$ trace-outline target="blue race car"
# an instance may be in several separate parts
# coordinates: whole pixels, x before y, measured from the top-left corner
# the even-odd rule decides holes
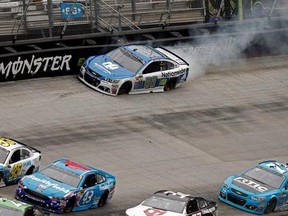
[[[259,163],[248,170],[238,174],[228,177],[220,188],[220,192],[218,198],[223,202],[240,209],[246,211],[250,213],[259,214],[263,214],[270,213],[274,211],[282,211],[288,209],[288,165],[278,162],[274,160],[267,160]]]
[[[155,48],[145,45],[126,45],[111,51],[105,55],[93,56],[89,57],[84,63],[80,70],[78,77],[80,80],[88,86],[102,93],[114,96],[121,94],[132,94],[156,92],[161,92],[176,88],[186,81],[189,73],[189,64],[184,60],[167,49],[161,47]]]
[[[57,213],[67,213],[73,211],[77,211],[101,207],[105,205],[107,201],[111,199],[114,192],[116,181],[114,176],[104,171],[69,160],[65,159],[61,159],[54,162],[42,170],[32,175],[26,176],[19,181],[15,197],[17,199],[36,206],[50,212]]]

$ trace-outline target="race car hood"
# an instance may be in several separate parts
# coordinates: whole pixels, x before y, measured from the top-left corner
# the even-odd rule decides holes
[[[59,197],[59,198],[63,197],[69,193],[70,192],[77,189],[69,185],[59,182],[39,173],[34,173],[33,175],[29,175],[23,178],[22,177],[22,182],[25,187],[31,190],[36,191],[46,196]]]
[[[101,56],[92,57],[88,58],[86,63],[89,68],[94,71],[98,74],[105,78],[116,79],[120,79],[134,76],[136,74],[132,72],[113,61],[109,56],[105,55],[99,55]]]
[[[267,192],[276,189],[268,185],[258,181],[245,175],[239,175],[241,176],[237,176],[232,180],[233,185],[235,185],[241,188],[246,191],[250,192],[254,194],[258,194]]]
[[[172,212],[154,208],[141,205],[138,205],[138,206],[126,210],[126,215],[129,216],[142,216],[157,215],[174,216],[183,216],[183,214]]]

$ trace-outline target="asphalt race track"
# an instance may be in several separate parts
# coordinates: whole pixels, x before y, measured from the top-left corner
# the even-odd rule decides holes
[[[162,189],[178,191],[217,200],[218,189],[227,176],[241,171],[263,160],[274,159],[288,163],[288,56],[277,57],[264,57],[237,61],[223,65],[206,68],[206,73],[190,80],[178,89],[162,93],[138,95],[126,95],[115,97],[103,95],[85,86],[74,76],[43,78],[4,83],[0,83],[0,135],[13,138],[31,145],[41,150],[43,155],[42,163],[43,167],[54,160],[61,158],[69,158],[110,172],[117,177],[116,191],[112,200],[104,208],[69,214],[77,216],[112,216],[125,215],[125,209],[136,205],[156,191]],[[241,216],[249,214],[218,202],[220,216]],[[0,196],[12,198],[15,191],[15,186],[0,188]],[[283,213],[275,213],[271,215],[286,215]]]

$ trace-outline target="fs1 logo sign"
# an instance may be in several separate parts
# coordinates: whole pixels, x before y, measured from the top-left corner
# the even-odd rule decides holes
[[[23,57],[19,56],[17,60],[13,61],[5,62],[0,62],[0,74],[4,79],[9,79],[9,76],[12,76],[14,80],[18,74],[25,75],[31,75],[33,76],[37,74],[42,72],[57,71],[69,71],[71,70],[70,65],[70,60],[72,59],[72,55],[55,56],[47,57],[37,57],[33,54],[30,59],[24,59]],[[0,78],[0,82],[2,80],[1,76]]]
[[[79,18],[83,16],[83,12],[82,5],[81,3],[60,3],[61,13],[61,15],[63,19],[72,18]]]

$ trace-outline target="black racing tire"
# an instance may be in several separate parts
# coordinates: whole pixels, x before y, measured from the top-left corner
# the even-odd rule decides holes
[[[64,209],[64,213],[68,213],[72,212],[73,208],[75,204],[75,197],[74,197],[70,199],[67,203]]]
[[[2,172],[0,172],[0,184],[3,180],[4,182],[4,176]]]
[[[268,200],[270,201],[268,202],[265,210],[265,214],[268,214],[273,212],[276,206],[277,202],[278,201],[274,198],[270,199],[272,200]]]
[[[105,192],[101,197],[98,202],[98,207],[102,207],[106,204],[108,196],[108,192]]]
[[[33,165],[32,167],[30,167],[27,171],[25,175],[29,175],[33,174],[34,169]]]
[[[128,81],[124,83],[123,83],[118,92],[118,95],[127,94],[131,91],[132,85],[133,84],[129,81]]]

